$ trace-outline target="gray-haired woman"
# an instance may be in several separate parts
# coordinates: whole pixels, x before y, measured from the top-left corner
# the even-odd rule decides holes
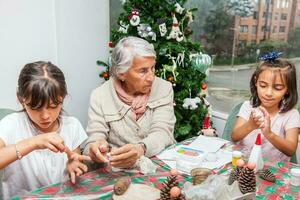
[[[109,145],[113,147],[110,153],[110,161],[112,166],[120,168],[128,168],[132,167],[140,156],[144,155],[150,157],[157,154],[167,147],[175,142],[173,134],[174,126],[176,120],[173,107],[173,90],[170,83],[155,76],[155,65],[156,54],[154,50],[153,45],[142,39],[135,37],[127,37],[120,40],[115,47],[112,53],[112,69],[113,78],[94,90],[91,95],[90,104],[88,115],[89,117],[87,131],[89,137],[84,145],[84,153],[91,156],[92,160],[98,163],[108,162],[105,155],[109,150]]]

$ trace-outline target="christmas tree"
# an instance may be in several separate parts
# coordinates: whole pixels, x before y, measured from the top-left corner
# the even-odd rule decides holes
[[[133,36],[140,37],[153,44],[157,54],[156,67],[156,75],[169,81],[173,84],[174,94],[174,109],[177,120],[174,133],[176,140],[180,141],[190,137],[195,136],[202,127],[202,122],[207,113],[207,108],[200,100],[201,86],[206,89],[205,78],[206,78],[205,71],[211,63],[210,57],[202,52],[199,43],[191,40],[190,37],[192,33],[190,26],[193,20],[193,12],[197,9],[188,9],[183,7],[187,0],[153,0],[149,1],[139,0],[122,0],[123,7],[123,11],[120,15],[118,20],[120,28],[112,30],[110,47],[113,47],[122,38],[128,36]],[[107,80],[109,77],[109,63],[105,71],[99,75]],[[98,61],[98,64],[103,66],[105,63]]]

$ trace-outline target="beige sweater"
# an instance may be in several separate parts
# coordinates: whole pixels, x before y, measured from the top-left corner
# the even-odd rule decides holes
[[[106,139],[112,147],[120,147],[129,143],[136,143],[141,142],[145,143],[147,147],[146,156],[150,157],[157,154],[170,145],[176,142],[173,135],[174,126],[176,121],[173,105],[173,90],[170,83],[160,78],[156,77],[153,83],[151,91],[146,108],[146,112],[136,121],[133,119],[132,112],[129,106],[122,102],[118,97],[114,88],[113,79],[111,79],[93,91],[90,100],[90,105],[88,113],[88,118],[87,133],[89,137],[84,144],[84,153],[88,155],[88,149],[89,143],[93,142],[102,138]]]

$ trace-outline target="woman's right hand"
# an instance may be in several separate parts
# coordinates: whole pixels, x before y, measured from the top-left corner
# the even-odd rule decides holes
[[[56,132],[53,132],[49,133],[45,133],[37,135],[32,138],[35,141],[33,141],[36,145],[36,149],[48,149],[56,153],[59,152],[64,152],[66,147],[65,147],[63,138]]]
[[[108,158],[107,160],[106,155],[107,154],[109,150],[109,146],[107,141],[105,139],[101,139],[101,140],[96,141],[89,144],[89,155],[92,160],[99,163],[104,163],[108,162]]]

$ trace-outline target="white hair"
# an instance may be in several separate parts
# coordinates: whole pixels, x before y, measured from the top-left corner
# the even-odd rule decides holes
[[[145,40],[137,37],[130,36],[122,39],[118,42],[113,51],[111,56],[112,60],[112,64],[111,69],[112,74],[117,77],[120,73],[125,73],[132,66],[133,60],[136,56],[147,57],[152,57],[156,58],[156,53],[152,44],[151,44]]]

